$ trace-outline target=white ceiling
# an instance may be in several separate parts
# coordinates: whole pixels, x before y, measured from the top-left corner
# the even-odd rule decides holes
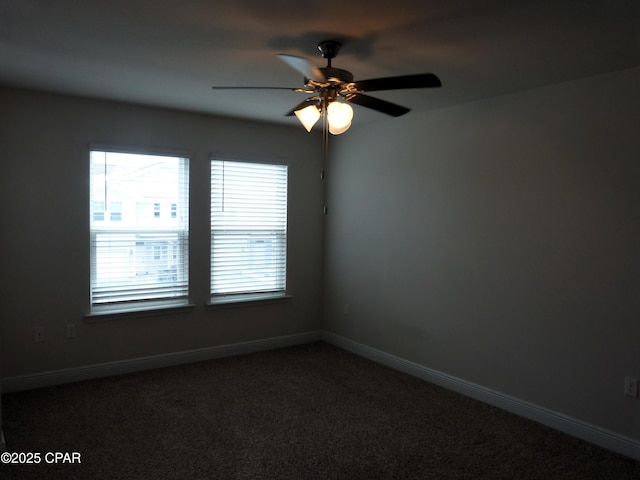
[[[443,88],[370,93],[371,95],[409,107],[416,112],[640,65],[640,0],[353,0],[342,2],[315,2],[303,0],[0,0],[0,84],[277,122],[297,122],[283,115],[304,98],[304,94],[287,91],[213,91],[212,85],[302,87],[303,77],[274,55],[281,52],[309,57],[319,66],[326,65],[315,45],[321,40],[338,39],[345,44],[332,65],[352,72],[356,80],[428,72],[437,74],[443,83]],[[392,121],[391,117],[357,106],[354,121]]]

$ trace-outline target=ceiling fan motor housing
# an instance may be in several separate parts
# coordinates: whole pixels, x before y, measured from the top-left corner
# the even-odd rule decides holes
[[[353,75],[351,72],[341,69],[330,67],[324,67],[319,69],[324,75],[328,82],[333,83],[353,83]]]

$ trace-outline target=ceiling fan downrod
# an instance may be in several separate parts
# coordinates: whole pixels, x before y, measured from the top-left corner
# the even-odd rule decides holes
[[[321,53],[322,57],[327,59],[328,64],[327,67],[331,69],[331,59],[336,57],[342,45],[340,42],[332,40],[325,40],[327,41],[322,41],[316,46]]]

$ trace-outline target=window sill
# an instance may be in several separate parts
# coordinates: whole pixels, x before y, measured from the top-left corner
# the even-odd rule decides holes
[[[155,316],[169,314],[180,313],[193,310],[196,306],[193,304],[183,304],[179,305],[173,305],[151,306],[138,310],[108,310],[89,313],[84,316],[85,321],[90,323],[128,318]]]
[[[261,305],[270,304],[290,302],[293,298],[292,295],[284,293],[268,293],[264,294],[247,294],[223,295],[212,298],[208,304],[207,302],[207,308],[213,309],[224,308],[230,308]]]

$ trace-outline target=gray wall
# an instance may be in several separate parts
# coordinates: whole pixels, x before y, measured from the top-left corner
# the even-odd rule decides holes
[[[326,224],[324,329],[374,348],[635,439],[640,439],[640,401],[623,396],[624,376],[640,377],[640,134],[640,69],[633,69],[462,105],[354,127],[343,137],[333,139],[328,188],[329,215]],[[351,306],[349,315],[343,314],[346,302]]]
[[[302,135],[299,129],[77,98],[0,88],[0,195],[1,209],[0,264],[2,271],[0,339],[2,343],[2,376],[8,377],[181,351],[319,330],[321,318],[321,264],[323,231],[320,135]],[[194,311],[177,314],[85,323],[82,316],[88,311],[89,267],[88,142],[158,148],[191,150],[191,220],[190,255],[192,300],[197,306]],[[209,158],[212,153],[288,160],[290,168],[288,283],[294,300],[290,303],[253,307],[210,310],[203,308],[208,299],[209,263]],[[34,326],[45,326],[46,342],[34,344],[32,331]],[[77,338],[65,339],[66,323],[76,323]]]
[[[623,376],[640,376],[640,289],[639,216],[640,142],[638,135],[640,68],[473,103],[352,127],[346,135],[332,138],[323,268],[323,232],[320,139],[291,128],[10,89],[0,89],[1,305],[0,335],[3,376],[8,377],[304,332],[320,328],[458,377],[639,440],[640,436],[640,401],[622,396]],[[87,324],[81,318],[88,309],[88,141],[158,148],[192,150],[191,235],[192,312]],[[288,304],[220,310],[205,310],[208,288],[208,161],[210,153],[290,159],[289,278],[294,300]],[[47,341],[34,345],[31,332],[34,325],[45,325]],[[77,339],[64,339],[66,323],[77,324]],[[350,315],[344,315],[344,303],[350,303]],[[324,300],[320,293],[324,273]]]

